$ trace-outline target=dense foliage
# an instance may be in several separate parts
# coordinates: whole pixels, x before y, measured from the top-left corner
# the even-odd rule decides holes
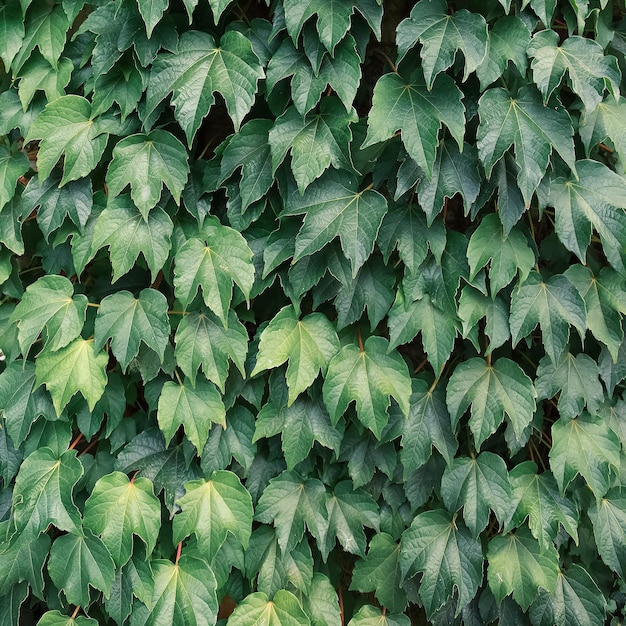
[[[622,316],[626,311],[626,103],[620,96],[626,64],[626,11],[622,0],[273,0],[93,0],[0,0],[0,348],[0,624],[78,625],[210,625],[357,626],[426,624],[619,624],[626,614],[626,464],[625,344]]]

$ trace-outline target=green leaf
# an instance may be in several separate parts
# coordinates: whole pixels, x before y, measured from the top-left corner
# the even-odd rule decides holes
[[[461,9],[449,15],[446,0],[423,0],[414,6],[409,17],[402,21],[397,29],[398,56],[400,60],[405,57],[406,53],[418,43],[422,44],[420,55],[428,88],[432,89],[435,78],[453,64],[458,50],[462,51],[465,58],[463,80],[467,79],[470,73],[474,72],[481,63],[486,54],[488,34],[485,20],[480,14]]]
[[[493,350],[503,345],[510,337],[508,305],[502,296],[497,296],[492,299],[468,285],[463,288],[459,301],[458,315],[462,323],[462,333],[464,338],[469,337],[477,348],[479,347],[473,334],[480,320],[485,319],[484,331],[489,339],[489,345],[485,351],[486,355],[491,354]]]
[[[256,364],[251,374],[253,376],[267,369],[276,368],[289,360],[286,377],[289,390],[288,407],[292,404],[300,393],[310,387],[320,371],[325,375],[330,361],[339,350],[339,341],[333,326],[323,314],[315,313],[300,319],[293,307],[285,307],[273,318],[261,334]]]
[[[533,622],[539,626],[565,626],[576,623],[583,624],[604,623],[607,608],[604,596],[591,576],[580,565],[572,564],[565,571],[559,571],[555,593],[551,594],[541,591],[536,599],[530,607],[530,615]]]
[[[106,178],[109,196],[114,197],[118,195],[130,184],[131,198],[146,220],[149,211],[159,202],[164,184],[169,189],[176,203],[180,203],[180,197],[189,176],[188,154],[184,145],[171,133],[161,130],[155,130],[147,134],[137,134],[126,137],[117,143],[113,151],[113,159],[109,165]]]
[[[31,57],[23,66],[20,72],[21,77],[18,87],[18,92],[23,109],[26,110],[38,91],[44,91],[48,102],[52,101],[65,95],[65,88],[70,81],[73,65],[70,59],[63,57],[59,60],[58,67],[54,68],[47,60],[37,54]]]
[[[80,392],[87,401],[89,407],[92,411],[96,403],[103,394],[107,381],[106,369],[108,362],[108,356],[103,350],[96,353],[92,340],[86,340],[79,338],[74,340],[66,346],[55,351],[47,348],[39,354],[35,366],[37,386],[44,384],[51,395],[57,415],[60,415],[62,410],[76,393]]]
[[[37,626],[97,626],[97,621],[94,619],[82,616],[73,617],[69,617],[60,613],[58,610],[52,610],[45,613],[37,623]]]
[[[146,31],[148,39],[151,38],[154,28],[161,20],[164,12],[168,7],[169,3],[165,0],[138,0],[137,5],[146,27]]]
[[[514,228],[506,233],[497,214],[491,214],[484,217],[478,227],[471,236],[467,251],[467,256],[470,267],[470,279],[473,281],[478,271],[489,264],[489,271],[490,289],[492,297],[509,284],[518,272],[520,276],[520,284],[524,282],[535,265],[535,254],[529,246],[526,238],[520,230]]]
[[[269,602],[266,593],[258,592],[249,594],[235,608],[228,620],[229,626],[247,626],[251,624],[258,626],[310,626],[311,623],[298,600],[291,592],[280,589]]]
[[[415,69],[407,79],[401,74],[385,74],[378,81],[374,89],[373,105],[368,118],[368,132],[362,148],[390,139],[399,129],[402,134],[402,141],[409,155],[426,174],[429,179],[432,177],[441,126],[445,124],[458,145],[462,148],[465,123],[464,110],[461,92],[449,76],[443,75],[435,79],[433,84],[429,88],[420,69]]]
[[[514,510],[511,520],[511,526],[520,527],[528,518],[528,525],[533,535],[539,542],[543,550],[548,547],[556,540],[560,526],[578,543],[578,521],[579,515],[576,505],[566,497],[560,494],[553,474],[548,470],[538,474],[536,464],[531,461],[526,461],[515,466],[509,473],[512,490],[512,503]]]
[[[197,539],[199,549],[212,557],[226,538],[227,533],[232,533],[246,550],[249,542],[252,528],[253,509],[251,497],[236,475],[228,471],[216,471],[211,474],[208,480],[203,479],[185,483],[185,495],[177,501],[182,510],[174,516],[173,527],[173,543],[178,543],[193,533]]]
[[[303,118],[294,106],[290,107],[276,121],[269,133],[269,141],[272,157],[273,170],[275,173],[289,151],[291,155],[291,168],[301,194],[315,180],[331,165],[336,169],[353,170],[349,148],[352,135],[349,124],[359,121],[354,108],[347,111],[338,98],[324,97],[321,102],[318,111]]]
[[[99,163],[107,143],[109,133],[115,130],[117,123],[111,118],[92,118],[92,106],[85,98],[75,95],[67,95],[48,103],[46,107],[36,118],[31,126],[25,141],[27,143],[36,139],[41,139],[37,159],[38,173],[41,180],[48,177],[61,157],[63,157],[63,174],[61,185],[88,175]]]
[[[3,566],[0,572],[0,595],[7,595],[13,586],[22,581],[27,581],[33,592],[38,597],[43,597],[44,580],[43,575],[43,567],[48,555],[51,542],[47,534],[42,534],[32,541],[19,537],[10,542],[4,543],[0,556]]]
[[[308,186],[304,194],[300,195],[289,187],[284,193],[285,208],[279,217],[285,217],[305,214],[304,223],[296,238],[294,261],[320,250],[337,236],[340,238],[342,250],[351,263],[353,279],[372,252],[381,222],[388,208],[386,199],[376,191],[369,189],[358,191],[358,182],[354,176],[345,171],[331,170]]]
[[[517,363],[502,357],[491,364],[478,357],[467,360],[457,366],[448,383],[446,400],[452,419],[453,429],[458,423],[460,418],[471,405],[469,424],[477,449],[499,427],[506,415],[508,421],[517,437],[521,437],[524,430],[532,421],[536,405],[536,392],[532,382]]]
[[[166,623],[175,626],[211,626],[215,625],[218,609],[215,576],[205,560],[183,554],[175,564],[165,560],[152,561],[155,585],[152,600],[149,604],[150,612],[145,626],[155,626]]]
[[[400,566],[404,577],[421,572],[423,574],[419,589],[419,594],[429,617],[457,593],[456,615],[473,599],[483,578],[483,554],[480,540],[472,537],[469,531],[441,508],[421,513],[415,517],[411,525],[402,535],[400,558]]]
[[[599,555],[607,566],[622,577],[626,571],[626,499],[623,495],[622,491],[619,487],[610,490],[605,496],[593,502],[588,511],[593,527],[593,532]]]
[[[391,614],[378,608],[368,605],[364,605],[356,612],[348,624],[348,626],[410,626],[410,620],[406,615],[398,614]]]
[[[225,427],[225,409],[222,398],[214,384],[202,378],[197,379],[194,386],[188,378],[177,383],[170,381],[165,383],[159,398],[157,416],[159,427],[165,436],[166,444],[169,443],[181,425],[184,426],[186,436],[198,451],[202,451],[208,437],[211,423],[218,423]]]
[[[311,621],[311,626],[342,626],[341,612],[337,593],[328,578],[319,572],[315,572],[308,593],[302,597],[302,605],[305,612],[309,617]]]
[[[58,537],[54,542],[50,551],[50,557],[47,568],[53,583],[62,590],[69,603],[86,607],[90,604],[89,586],[101,591],[108,597],[115,575],[115,565],[108,550],[100,539],[93,535],[89,530],[84,530],[81,534],[71,533]]]
[[[88,299],[83,294],[74,295],[74,287],[68,279],[62,276],[48,275],[40,278],[29,286],[12,314],[11,321],[17,321],[19,343],[22,354],[27,357],[31,347],[45,328],[44,347],[51,351],[59,350],[78,337],[83,327]]]
[[[531,65],[534,81],[541,91],[546,103],[562,81],[566,71],[574,92],[578,94],[588,112],[592,112],[603,99],[605,87],[609,89],[612,95],[618,94],[621,76],[616,57],[605,55],[602,46],[594,40],[578,36],[567,37],[559,46],[559,36],[554,30],[543,30],[534,35],[528,49],[528,55],[533,58]]]
[[[504,523],[510,515],[511,486],[506,465],[501,457],[490,452],[484,452],[475,457],[458,457],[445,469],[441,482],[441,495],[445,506],[453,515],[463,506],[463,519],[475,539],[485,529],[489,521],[490,510],[494,512],[499,522]]]
[[[365,557],[356,561],[352,575],[350,590],[360,591],[364,593],[374,592],[376,599],[386,608],[393,612],[403,612],[407,603],[407,596],[401,585],[401,546],[387,533],[381,532],[374,535],[370,541],[368,553]]]
[[[569,328],[572,324],[583,337],[586,325],[586,313],[584,301],[572,283],[564,275],[554,275],[545,282],[539,273],[533,271],[522,285],[513,291],[511,302],[511,312],[509,320],[513,346],[517,345],[522,337],[528,336],[540,324],[544,349],[554,363],[558,361],[569,340]]]
[[[202,121],[214,103],[214,93],[218,92],[223,97],[236,131],[252,106],[257,89],[257,81],[265,76],[249,40],[240,32],[228,31],[223,35],[218,46],[213,38],[207,32],[185,31],[179,38],[177,53],[162,52],[152,65],[146,98],[146,115],[150,115],[171,92],[171,101],[176,119],[183,129],[190,146]]]
[[[245,363],[248,347],[248,333],[232,310],[228,310],[228,324],[225,328],[214,314],[204,309],[184,316],[177,327],[175,338],[175,355],[177,364],[194,385],[199,367],[207,379],[217,385],[223,394],[229,370],[229,358],[234,363],[243,376],[245,372]]]
[[[622,159],[626,158],[626,101],[622,98],[609,97],[599,104],[595,109],[587,114],[581,122],[579,129],[579,134],[583,142],[587,156],[593,147],[604,141],[610,140]]]
[[[140,254],[144,256],[153,280],[168,258],[171,245],[170,238],[173,231],[172,221],[165,211],[159,207],[151,210],[146,221],[128,195],[122,195],[109,201],[108,205],[100,214],[96,222],[91,249],[91,255],[101,248],[108,246],[112,265],[114,282],[131,270]]]
[[[515,144],[515,155],[519,168],[517,179],[525,204],[529,205],[532,197],[544,176],[553,149],[560,155],[575,174],[576,170],[571,120],[567,112],[562,106],[550,107],[544,106],[539,93],[529,86],[521,89],[515,97],[502,88],[492,88],[484,92],[479,101],[480,123],[477,134],[477,145],[480,158],[485,168],[487,176],[491,176],[494,166],[504,155],[511,145]]]
[[[154,495],[152,482],[146,478],[138,477],[130,481],[126,475],[119,472],[114,472],[104,476],[98,480],[85,504],[84,517],[84,526],[100,537],[114,559],[116,565],[119,569],[128,562],[133,552],[133,534],[140,538],[146,546],[146,557],[151,554],[156,544],[161,524],[161,508],[159,500]]]
[[[0,146],[0,209],[2,209],[14,196],[18,179],[30,169],[30,165],[27,155],[21,151],[12,152],[3,146]]]
[[[388,342],[382,337],[370,336],[362,348],[351,344],[344,345],[330,363],[323,387],[323,397],[333,423],[337,423],[352,401],[356,402],[357,416],[360,422],[369,429],[379,438],[388,420],[387,410],[392,396],[395,399],[404,415],[408,415],[411,390],[411,382],[406,364],[397,351],[390,352]]]
[[[201,287],[204,302],[220,319],[225,327],[228,322],[228,312],[232,299],[233,283],[237,284],[247,299],[254,281],[254,267],[251,261],[252,253],[242,235],[234,229],[222,225],[216,217],[210,216],[205,219],[202,231],[202,239],[190,238],[178,251],[175,258],[174,279],[175,295],[186,308],[192,301]]]
[[[94,350],[99,351],[110,338],[111,350],[125,372],[130,361],[138,355],[141,342],[156,351],[162,362],[171,329],[167,315],[168,304],[164,295],[153,289],[143,289],[137,299],[129,291],[119,291],[102,299],[96,318],[94,336]]]
[[[23,18],[22,11],[17,3],[10,3],[0,7],[0,58],[7,69],[10,69],[13,59],[20,50],[25,33],[25,22]]]
[[[560,417],[552,426],[552,447],[549,454],[550,466],[562,493],[578,473],[583,477],[597,498],[601,498],[609,489],[612,483],[612,472],[618,472],[620,461],[620,444],[617,436],[603,419],[591,416],[583,413],[579,418],[568,420]]]
[[[122,123],[136,108],[144,89],[142,75],[133,64],[116,63],[114,67],[105,74],[98,76],[94,83],[94,90],[92,100],[92,115],[99,115],[109,110],[115,102],[120,106]]]
[[[505,536],[497,536],[490,540],[487,555],[488,565],[487,576],[490,588],[498,603],[511,594],[517,603],[526,611],[535,598],[540,588],[552,593],[556,591],[558,575],[558,554],[552,543],[543,549],[526,529],[522,528]]]
[[[317,540],[322,543],[328,529],[328,520],[325,502],[325,488],[321,481],[314,478],[301,478],[296,472],[284,472],[271,480],[263,492],[255,509],[255,520],[265,523],[274,523],[279,544],[283,553],[287,553],[299,543],[304,535],[305,525]]]
[[[81,527],[80,515],[72,496],[73,489],[83,473],[83,468],[74,451],[69,450],[60,455],[55,455],[49,447],[42,447],[29,455],[23,462],[16,478],[13,494],[13,518],[16,529],[24,539],[35,538],[51,524],[61,531],[78,532]]]
[[[572,419],[581,414],[586,404],[589,413],[596,414],[604,397],[604,391],[599,379],[599,369],[597,363],[589,356],[581,353],[575,356],[568,352],[564,352],[557,363],[552,363],[548,357],[544,356],[539,363],[537,370],[537,377],[535,382],[538,400],[553,398],[558,393],[558,409],[561,417]]]
[[[578,177],[558,178],[550,184],[550,204],[555,207],[556,231],[562,243],[584,263],[591,238],[592,226],[599,234],[603,249],[611,265],[617,270],[624,274],[626,254],[623,249],[626,239],[626,180],[601,163],[589,160],[584,160],[576,162]]]

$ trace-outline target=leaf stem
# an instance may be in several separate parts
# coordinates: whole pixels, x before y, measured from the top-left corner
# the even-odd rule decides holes
[[[80,609],[80,605],[77,605],[74,610],[72,614],[71,619],[74,620],[77,616]]]
[[[95,303],[89,302],[87,304],[88,307],[99,308],[100,308],[101,305],[99,303]]]
[[[69,447],[69,450],[71,450],[75,448],[81,440],[82,439],[84,438],[82,433],[79,433],[74,439],[71,443]]]
[[[338,596],[340,612],[340,622],[341,626],[344,626],[345,621],[344,610],[344,606],[342,588],[341,584],[339,584],[338,587]]]
[[[176,553],[175,562],[177,565],[178,563],[181,555],[182,547],[182,542],[181,540],[178,544]]]
[[[360,327],[357,327],[357,335],[360,352],[363,353],[364,351],[364,346],[360,329]]]

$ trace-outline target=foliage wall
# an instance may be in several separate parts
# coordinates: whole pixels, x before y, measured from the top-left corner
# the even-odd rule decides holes
[[[352,626],[430,624],[620,624],[626,611],[626,478],[621,465],[626,438],[624,315],[626,311],[626,104],[620,96],[626,64],[626,10],[622,0],[273,0],[94,0],[0,0],[0,349],[0,625],[193,625]]]

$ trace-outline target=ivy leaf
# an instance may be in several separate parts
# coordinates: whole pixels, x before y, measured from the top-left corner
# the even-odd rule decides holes
[[[161,20],[164,12],[168,6],[168,2],[165,0],[138,0],[137,5],[146,27],[146,33],[149,40],[153,33],[154,28]]]
[[[470,267],[470,280],[474,280],[478,271],[491,262],[489,268],[490,289],[492,297],[509,284],[519,271],[520,276],[519,283],[523,283],[532,269],[535,265],[535,254],[528,244],[526,238],[520,230],[513,228],[507,234],[497,214],[491,214],[484,217],[478,227],[471,236],[467,251],[467,256]]]
[[[44,533],[31,541],[20,536],[16,539],[5,543],[0,554],[3,565],[0,575],[0,595],[7,595],[13,586],[22,581],[27,581],[33,592],[38,597],[43,597],[44,580],[43,575],[43,567],[48,555],[51,542],[49,536]]]
[[[103,394],[107,381],[106,369],[108,362],[108,355],[102,351],[96,353],[92,340],[77,338],[66,346],[55,351],[48,348],[41,352],[37,358],[35,366],[37,386],[44,384],[51,395],[57,415],[60,415],[62,410],[76,393],[80,392],[87,401],[90,410],[94,409],[96,403]]]
[[[4,146],[0,146],[0,209],[2,209],[14,196],[18,179],[30,169],[30,165],[27,155],[21,151],[12,152]]]
[[[111,350],[125,372],[130,361],[138,355],[141,342],[155,351],[163,361],[170,332],[170,326],[167,314],[168,305],[165,296],[153,288],[142,289],[137,299],[128,291],[123,290],[106,297],[101,301],[95,321],[94,342],[94,350],[99,351],[110,338]]]
[[[474,598],[483,576],[483,554],[480,540],[472,537],[469,531],[462,525],[457,522],[444,510],[434,509],[417,515],[410,526],[402,535],[400,558],[400,565],[403,577],[421,572],[423,574],[419,589],[419,593],[428,617],[455,595],[455,589],[458,596],[455,615]]]
[[[273,597],[270,602],[264,592],[249,593],[235,608],[228,620],[229,626],[246,626],[253,624],[260,626],[310,626],[311,623],[298,600],[291,592],[281,589]]]
[[[108,597],[115,575],[115,564],[109,552],[101,540],[85,529],[79,534],[71,533],[58,537],[54,542],[50,551],[50,557],[47,568],[53,583],[62,590],[69,603],[86,607],[90,604],[89,591],[89,586],[101,591]]]
[[[400,614],[389,614],[385,609],[381,609],[368,605],[364,605],[356,612],[348,624],[348,626],[410,626],[410,620],[406,615]]]
[[[490,540],[487,555],[488,565],[487,576],[490,588],[498,603],[511,593],[514,599],[525,611],[535,598],[540,587],[553,594],[556,590],[558,575],[558,554],[552,542],[542,549],[539,544],[524,527],[513,533],[503,536],[497,536]]]
[[[177,501],[182,510],[174,516],[173,527],[173,543],[178,543],[193,533],[198,541],[198,548],[212,557],[226,538],[227,533],[232,533],[246,550],[249,542],[252,528],[253,509],[251,495],[241,484],[238,477],[231,472],[220,470],[212,473],[208,480],[203,479],[185,483],[186,494]]]
[[[318,251],[337,236],[340,238],[342,250],[351,263],[353,279],[372,252],[381,222],[388,208],[386,199],[376,191],[369,189],[359,191],[356,177],[345,171],[330,170],[319,179],[309,185],[302,196],[287,189],[285,193],[285,208],[279,217],[285,217],[305,214],[304,223],[296,238],[294,261]]]
[[[225,416],[225,409],[222,398],[215,385],[202,377],[196,380],[195,386],[186,378],[180,383],[169,381],[164,384],[158,403],[157,418],[159,426],[165,437],[166,445],[170,442],[180,426],[184,426],[186,437],[201,452],[207,440],[212,421],[226,427]]]
[[[525,282],[513,292],[511,303],[511,312],[509,320],[513,346],[517,345],[522,337],[528,336],[538,324],[541,326],[544,349],[554,363],[558,361],[569,340],[569,326],[573,325],[583,337],[586,325],[586,314],[584,301],[572,283],[564,275],[554,275],[546,281],[536,272],[531,272]]]
[[[517,180],[525,203],[529,205],[533,194],[544,176],[553,149],[559,154],[575,175],[576,167],[572,136],[573,132],[571,121],[567,112],[561,105],[555,108],[544,106],[538,91],[528,86],[521,89],[515,97],[502,88],[492,88],[484,92],[479,101],[479,110],[480,122],[477,134],[477,145],[480,158],[485,168],[486,173],[489,178],[495,165],[504,155],[511,145],[515,144],[515,154],[519,169]]]
[[[27,109],[37,91],[44,91],[49,102],[65,95],[65,88],[70,81],[74,67],[70,59],[63,57],[59,60],[57,68],[53,67],[48,61],[39,55],[31,57],[24,65],[21,70],[21,77],[18,87],[18,92],[23,109]]]
[[[477,290],[468,285],[462,289],[459,301],[458,315],[462,322],[462,333],[464,338],[469,337],[478,350],[479,346],[473,334],[479,321],[485,318],[484,332],[489,339],[489,345],[485,351],[486,355],[491,354],[493,350],[503,345],[510,337],[508,305],[502,296],[497,296],[493,299],[486,296]]]
[[[205,220],[202,231],[203,239],[191,238],[179,249],[175,257],[174,280],[175,294],[185,308],[192,302],[198,290],[202,289],[204,302],[220,319],[226,328],[228,322],[228,313],[232,297],[233,283],[238,285],[247,299],[254,281],[254,267],[252,263],[252,253],[242,235],[234,229],[222,225],[216,217],[208,216]]]
[[[149,605],[150,610],[146,625],[155,626],[164,622],[177,626],[212,626],[216,621],[218,607],[215,577],[211,569],[203,559],[183,554],[176,564],[161,559],[152,562],[154,577],[154,594]]]
[[[341,626],[341,612],[337,592],[327,577],[319,572],[314,572],[310,588],[307,595],[303,596],[301,601],[304,610],[311,620],[311,626]]]
[[[599,234],[603,249],[611,265],[620,272],[624,273],[626,255],[623,251],[623,243],[626,239],[626,180],[600,162],[588,160],[583,160],[576,163],[578,177],[558,178],[550,184],[550,204],[555,207],[556,231],[562,243],[584,263],[593,227]]]
[[[432,89],[436,76],[452,65],[458,50],[462,50],[465,60],[463,81],[480,65],[486,53],[488,36],[486,23],[482,15],[462,9],[449,15],[446,0],[424,0],[414,6],[409,17],[402,21],[397,29],[398,60],[403,59],[408,51],[420,42],[422,46],[420,52],[428,89]]]
[[[222,36],[219,46],[207,32],[185,31],[179,38],[177,53],[162,52],[153,63],[146,96],[146,110],[145,117],[151,115],[162,101],[172,92],[171,102],[176,119],[183,128],[190,146],[202,121],[214,103],[214,93],[218,92],[223,97],[236,131],[253,105],[258,82],[264,75],[260,62],[254,53],[250,42],[241,32],[229,31]]]
[[[620,461],[620,444],[617,436],[603,419],[584,414],[575,419],[560,418],[552,425],[552,438],[553,444],[549,454],[550,466],[562,493],[578,473],[584,478],[597,498],[601,498],[609,489],[612,483],[611,472],[618,472]]]
[[[356,561],[352,575],[350,590],[360,591],[364,593],[374,592],[376,598],[383,606],[394,612],[403,612],[407,603],[406,594],[401,585],[400,563],[401,555],[401,547],[389,534],[381,532],[374,535],[370,541],[368,553],[365,557]]]
[[[539,363],[537,370],[536,389],[539,400],[552,398],[559,392],[558,403],[559,414],[563,418],[575,418],[581,413],[585,405],[590,413],[596,414],[600,404],[604,398],[604,391],[599,379],[599,369],[597,364],[591,357],[582,353],[575,356],[568,352],[564,352],[557,363],[552,363],[548,357],[544,356]]]
[[[559,36],[554,30],[543,30],[534,35],[528,49],[528,55],[533,58],[531,66],[533,73],[533,80],[540,90],[546,103],[560,84],[567,70],[573,90],[581,99],[586,111],[592,112],[603,99],[605,87],[608,87],[612,95],[618,94],[621,77],[616,57],[605,55],[602,46],[594,40],[578,36],[567,37],[559,46]]]
[[[63,174],[61,185],[88,175],[99,163],[107,143],[109,133],[116,129],[117,123],[113,118],[106,117],[92,118],[92,105],[83,97],[76,95],[67,95],[48,103],[46,107],[36,118],[29,130],[25,143],[40,139],[39,149],[37,159],[38,173],[41,180],[47,179],[59,160],[63,156]]]
[[[98,480],[85,504],[84,517],[84,526],[100,537],[119,569],[128,562],[133,552],[133,534],[139,537],[146,545],[146,557],[151,554],[156,544],[161,526],[161,504],[154,494],[152,482],[146,478],[138,477],[130,481],[126,475],[116,471],[106,475]]]
[[[528,461],[516,465],[509,474],[512,490],[512,500],[514,512],[510,522],[513,527],[520,527],[528,518],[528,525],[533,535],[539,542],[543,550],[556,540],[560,526],[578,543],[578,522],[579,514],[576,505],[566,497],[560,494],[554,477],[550,471],[545,471],[538,475],[536,463]]]
[[[153,280],[168,258],[171,245],[170,238],[173,231],[172,221],[165,211],[159,207],[151,210],[146,221],[128,195],[123,195],[110,200],[108,205],[100,214],[96,222],[91,249],[91,255],[101,248],[108,246],[112,265],[114,282],[131,270],[140,254],[144,256]]]
[[[122,123],[135,110],[144,90],[142,75],[132,62],[128,64],[116,63],[114,67],[105,74],[98,76],[95,80],[92,101],[92,114],[99,115],[109,110],[115,101],[119,106],[121,111],[121,119]]]
[[[559,571],[556,587],[554,594],[540,591],[538,596],[530,608],[530,615],[533,623],[539,626],[564,626],[578,622],[591,624],[604,622],[607,608],[604,596],[593,579],[586,570],[576,564],[570,564],[566,571]]]
[[[301,194],[315,180],[332,164],[336,169],[353,170],[349,148],[352,135],[349,124],[359,121],[354,108],[347,111],[338,98],[326,97],[322,99],[318,111],[303,118],[294,106],[290,107],[276,121],[269,133],[269,141],[272,157],[273,170],[275,173],[289,151],[291,155],[291,168]]]
[[[406,364],[397,351],[389,352],[389,344],[383,337],[370,336],[362,348],[351,344],[344,345],[331,361],[323,384],[323,397],[333,423],[337,423],[352,401],[356,402],[357,416],[360,422],[369,429],[379,438],[388,420],[387,410],[392,396],[395,399],[404,415],[408,415],[411,390],[411,382]]]
[[[248,333],[232,310],[228,310],[228,324],[225,328],[215,315],[207,309],[184,316],[177,328],[175,338],[175,355],[177,364],[194,386],[199,367],[207,379],[216,384],[223,394],[229,370],[229,358],[234,363],[243,376],[245,372],[245,360],[248,348]]]
[[[250,376],[253,376],[262,371],[280,366],[288,360],[286,379],[289,390],[288,407],[292,404],[300,393],[310,387],[320,371],[325,375],[329,363],[339,350],[339,342],[336,332],[326,316],[317,312],[300,319],[293,307],[284,307],[270,322],[261,334],[256,364]]]
[[[3,5],[0,9],[0,56],[6,69],[10,70],[13,59],[20,50],[25,34],[25,23],[22,12],[17,3]]]
[[[532,421],[536,405],[536,392],[532,382],[517,363],[503,357],[491,364],[477,357],[458,364],[447,385],[447,403],[452,419],[453,429],[457,425],[460,418],[471,405],[469,424],[477,449],[498,427],[506,416],[516,435],[520,438],[524,430]]]
[[[432,176],[441,127],[444,123],[461,149],[463,142],[465,122],[462,94],[452,79],[446,75],[438,76],[429,88],[420,69],[415,69],[408,79],[397,73],[385,74],[379,79],[374,89],[373,104],[368,117],[368,130],[366,138],[361,148],[366,148],[377,143],[388,140],[400,129],[402,136],[402,141],[409,155],[426,174],[429,180]]]
[[[490,452],[484,452],[473,458],[457,456],[445,470],[441,482],[441,496],[446,507],[453,515],[463,506],[463,519],[475,539],[485,529],[489,521],[490,510],[494,512],[498,520],[503,523],[508,519],[510,510],[511,488],[506,464],[501,457]]]
[[[106,178],[109,196],[114,197],[118,195],[130,184],[132,198],[145,220],[149,211],[160,201],[163,185],[169,189],[176,203],[180,203],[180,197],[189,176],[188,154],[184,145],[172,134],[163,130],[155,130],[147,134],[136,134],[126,137],[117,143],[113,151],[113,158],[108,168]]]
[[[48,275],[40,278],[29,286],[14,310],[10,320],[17,321],[19,346],[22,353],[26,358],[33,344],[45,328],[44,347],[54,352],[66,346],[79,335],[83,327],[88,298],[81,294],[74,295],[74,285],[64,276]]]
[[[97,626],[97,621],[94,619],[82,616],[73,617],[69,617],[60,613],[61,612],[57,610],[47,612],[42,615],[41,619],[37,622],[37,626]]]
[[[588,511],[589,516],[592,522],[594,536],[599,554],[605,564],[622,577],[626,571],[626,501],[619,487],[610,490],[604,497],[593,501]]]
[[[287,553],[302,540],[306,526],[318,542],[322,543],[328,528],[328,520],[325,502],[325,495],[326,491],[322,482],[314,478],[302,478],[296,473],[291,471],[282,473],[271,480],[263,492],[255,509],[255,520],[265,523],[274,523],[280,547],[283,553]]]
[[[16,478],[13,494],[13,516],[15,527],[24,539],[35,538],[52,523],[60,530],[77,533],[81,527],[80,514],[73,501],[72,495],[73,489],[83,473],[82,464],[77,460],[75,451],[69,450],[58,456],[49,447],[42,447],[26,457],[22,463]]]
[[[588,157],[591,149],[600,143],[608,140],[612,142],[622,159],[626,157],[626,101],[622,98],[608,97],[605,101],[601,102],[594,110],[586,114],[579,128],[579,134],[583,142]]]

